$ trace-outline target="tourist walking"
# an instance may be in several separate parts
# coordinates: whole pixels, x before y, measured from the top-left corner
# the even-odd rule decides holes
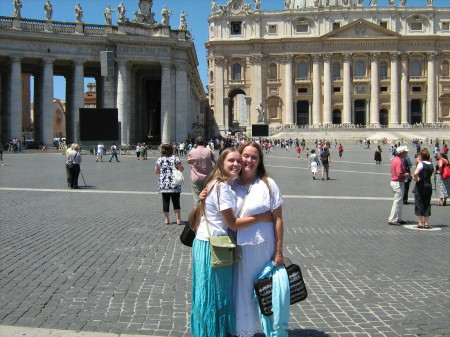
[[[264,221],[271,221],[272,217],[271,212],[245,218],[236,219],[234,214],[236,207],[236,195],[231,189],[230,182],[240,174],[242,166],[241,155],[235,148],[227,148],[221,153],[213,170],[205,182],[209,192],[201,206],[203,215],[198,226],[192,248],[192,309],[190,321],[190,331],[196,337],[226,337],[235,334],[236,330],[235,314],[233,308],[233,269],[232,265],[213,268],[211,264],[210,237],[228,235],[228,229],[240,226],[249,226]]]
[[[436,167],[435,180],[436,194],[439,199],[437,206],[446,206],[447,199],[450,194],[450,178],[444,179],[443,174],[444,167],[449,166],[449,161],[447,156],[443,150],[438,155],[438,161]]]
[[[73,189],[78,189],[78,179],[80,172],[80,165],[82,161],[81,153],[80,152],[80,146],[77,144],[73,144],[72,150],[68,153],[67,164],[68,162],[69,182],[69,187]]]
[[[406,223],[406,221],[402,220],[402,211],[404,188],[404,180],[411,175],[405,172],[402,160],[409,152],[407,146],[399,146],[396,151],[396,156],[392,159],[391,164],[391,181],[390,185],[394,194],[394,198],[393,203],[388,221],[388,225],[394,225],[399,226]]]
[[[416,169],[414,173],[414,180],[416,181],[415,196],[415,214],[418,218],[418,228],[430,229],[429,222],[429,218],[431,215],[431,202],[432,190],[431,177],[434,170],[433,165],[430,161],[430,155],[429,151],[425,148],[420,151],[419,158],[419,162]]]
[[[0,160],[1,166],[4,166],[3,155],[3,145],[0,140]]]
[[[320,158],[322,165],[322,180],[324,180],[324,176],[326,172],[326,179],[329,180],[330,180],[329,173],[329,168],[331,165],[331,159],[329,149],[328,145],[327,147],[326,145],[323,149],[322,153],[320,154]]]
[[[113,145],[111,147],[111,156],[109,160],[110,163],[114,157],[116,160],[116,162],[121,162],[118,159],[117,147],[114,142]]]
[[[161,147],[161,157],[156,162],[154,170],[154,173],[159,176],[158,184],[159,190],[162,196],[164,217],[166,225],[170,225],[169,212],[171,199],[176,218],[176,223],[182,226],[181,215],[180,197],[181,191],[181,185],[176,185],[173,181],[173,169],[177,169],[182,172],[185,170],[179,158],[173,155],[173,146],[169,144],[163,144]]]
[[[217,161],[217,158],[215,154],[212,150],[205,148],[205,140],[203,136],[198,136],[195,140],[196,147],[191,150],[188,155],[187,163],[191,165],[191,170],[190,177],[192,184],[191,188],[195,206],[199,201],[198,197],[200,193],[204,187],[204,183],[208,175],[212,172],[213,166]]]
[[[374,159],[376,162],[376,164],[381,164],[382,158],[381,156],[382,150],[380,145],[378,145],[375,151],[374,155]]]
[[[100,161],[99,160],[99,158],[101,162],[103,162],[102,157],[103,157],[104,149],[104,144],[101,142],[99,142],[97,146],[96,157],[96,162]]]
[[[409,174],[409,177],[405,178],[404,190],[403,199],[403,204],[408,204],[408,197],[410,185],[412,180],[411,171],[412,163],[410,159],[408,153],[402,160],[403,165],[405,170],[405,172]]]
[[[344,150],[343,146],[341,145],[343,144],[339,144],[338,151],[340,160],[341,159],[342,159],[343,154]]]
[[[254,298],[254,283],[258,275],[270,261],[274,261],[276,267],[284,264],[283,247],[283,228],[282,207],[284,203],[279,189],[274,180],[267,175],[263,159],[263,152],[259,144],[252,142],[247,142],[239,148],[242,158],[242,171],[238,178],[231,183],[231,187],[236,194],[237,202],[237,213],[242,217],[250,217],[263,212],[269,212],[273,214],[273,219],[262,220],[251,226],[243,228],[238,226],[237,235],[237,242],[242,250],[241,260],[235,264],[233,271],[234,305],[236,316],[236,337],[251,337],[255,334],[263,332],[260,322],[258,305]]]
[[[315,152],[315,149],[311,149],[311,154],[308,159],[308,165],[311,171],[313,179],[314,181],[316,178],[316,174],[318,170],[318,166],[320,166],[319,161]]]

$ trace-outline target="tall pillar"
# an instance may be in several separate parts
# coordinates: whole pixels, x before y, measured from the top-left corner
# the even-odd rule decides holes
[[[22,82],[21,59],[18,57],[12,57],[11,60],[10,90],[9,105],[9,138],[14,138],[21,139],[22,135]]]
[[[176,126],[175,141],[180,142],[184,141],[187,137],[191,126],[188,122],[188,112],[189,108],[188,91],[189,88],[188,83],[186,68],[186,64],[176,64],[176,82],[175,80],[176,88],[176,110]]]
[[[53,145],[54,133],[54,107],[53,103],[54,99],[53,76],[53,59],[43,59],[43,79],[42,83],[43,87],[42,94],[42,116],[41,120],[42,124],[42,136],[41,138],[44,144]]]
[[[398,59],[399,53],[390,53],[391,69],[391,77],[390,106],[390,110],[389,127],[397,127],[399,124],[399,88]]]
[[[115,99],[115,80],[114,76],[103,76],[101,79],[102,86],[103,88],[102,103],[102,107],[105,108],[115,108],[116,104]]]
[[[80,139],[79,138],[79,109],[84,107],[84,61],[76,60],[74,62],[73,79],[72,77],[73,85],[73,91],[72,98],[73,96],[72,105],[72,128],[73,142],[78,143]]]
[[[312,55],[313,61],[313,118],[312,125],[316,126],[321,123],[321,117],[320,119],[321,111],[321,87],[320,64],[320,55]]]
[[[436,67],[435,60],[436,54],[435,52],[427,53],[427,106],[426,123],[437,123],[436,114]]]
[[[331,67],[331,62],[332,54],[328,53],[323,55],[324,63],[324,99],[323,124],[332,124],[332,113],[331,100],[332,90]]]
[[[120,141],[122,145],[128,144],[128,134],[127,130],[129,126],[128,123],[128,98],[127,91],[128,83],[128,79],[127,66],[126,61],[122,60],[118,62],[117,95],[117,99],[118,119],[120,123],[121,127],[120,132]]]
[[[267,110],[265,99],[263,99],[262,71],[263,55],[254,55],[250,57],[250,62],[252,66],[253,70],[253,80],[255,85],[252,85],[252,89],[253,89],[251,94],[252,98],[252,103],[254,108],[250,110],[249,117],[249,122],[248,120],[249,125],[256,123],[258,117],[255,112],[259,104],[263,104],[264,108]]]
[[[405,53],[401,55],[401,93],[400,97],[401,101],[401,124],[408,124],[408,72],[408,54]]]
[[[370,117],[370,122],[369,124],[375,127],[379,127],[380,124],[379,107],[379,55],[378,53],[373,53],[370,55],[371,65],[371,94]]]
[[[170,143],[172,137],[171,132],[171,120],[173,117],[171,113],[171,104],[172,100],[171,85],[171,68],[169,63],[162,63],[161,88],[161,133],[162,143]]]
[[[343,124],[351,124],[351,107],[352,103],[351,98],[351,73],[350,71],[351,67],[351,63],[352,57],[350,53],[347,53],[343,55],[344,60],[343,67],[343,120]]]
[[[285,76],[286,100],[285,104],[286,108],[286,113],[283,125],[284,124],[292,125],[294,123],[293,106],[293,55],[286,55],[284,60],[285,64]]]
[[[214,114],[215,120],[219,129],[218,131],[222,134],[226,130],[225,123],[225,117],[223,108],[224,90],[224,75],[225,59],[223,58],[215,57],[214,60],[215,67],[214,68],[214,78],[215,76],[214,85],[214,97],[215,95],[214,104]]]
[[[223,103],[223,108],[225,119],[224,117],[225,131],[228,132],[229,132],[230,128],[230,124],[231,125],[233,121],[231,120],[230,122],[230,113],[229,109],[230,103],[230,99],[229,97],[225,97],[223,100],[222,105]]]

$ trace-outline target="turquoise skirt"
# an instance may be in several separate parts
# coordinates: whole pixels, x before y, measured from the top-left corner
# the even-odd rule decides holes
[[[233,296],[232,275],[232,266],[213,268],[211,266],[211,258],[209,241],[202,241],[195,238],[192,248],[192,308],[190,323],[190,329],[192,334],[196,337],[225,337],[235,333],[235,318],[232,300]]]

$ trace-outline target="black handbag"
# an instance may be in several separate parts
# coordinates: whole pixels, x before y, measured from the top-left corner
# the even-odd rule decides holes
[[[290,289],[290,305],[294,304],[304,300],[307,298],[307,292],[300,268],[297,264],[292,264],[285,268],[288,274]],[[272,309],[272,277],[257,280],[254,284],[254,288],[257,298],[260,309],[262,314],[266,316],[270,316],[273,314]]]
[[[192,245],[196,235],[195,231],[190,228],[189,223],[187,223],[184,227],[182,232],[180,236],[180,240],[185,246],[192,247]]]

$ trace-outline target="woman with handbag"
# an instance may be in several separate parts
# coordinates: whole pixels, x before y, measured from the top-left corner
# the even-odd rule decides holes
[[[259,222],[249,227],[237,229],[237,243],[241,246],[242,255],[241,260],[235,264],[233,272],[234,304],[236,315],[236,337],[250,337],[263,332],[260,321],[258,304],[254,299],[254,283],[261,271],[270,261],[274,261],[274,268],[284,264],[283,247],[283,230],[282,207],[284,203],[278,187],[274,180],[268,177],[263,160],[263,153],[260,145],[254,142],[246,142],[239,149],[242,156],[243,167],[239,178],[234,181],[231,186],[237,197],[237,208],[239,212],[239,216],[246,217],[263,212],[272,212],[273,220]]]
[[[431,214],[431,205],[432,187],[431,180],[432,174],[434,170],[433,165],[430,161],[430,155],[429,151],[425,148],[420,151],[418,158],[419,158],[419,162],[416,169],[414,173],[414,180],[416,181],[415,196],[415,214],[418,218],[418,229],[430,229],[429,222],[429,217]]]
[[[172,171],[175,168],[182,172],[184,168],[179,158],[173,155],[173,147],[169,144],[163,144],[161,147],[161,152],[162,156],[157,160],[154,170],[155,174],[159,176],[159,190],[162,196],[164,217],[166,225],[170,225],[169,215],[170,203],[171,199],[176,217],[176,222],[178,225],[182,225],[181,216],[180,198],[181,190],[181,186],[175,184]]]
[[[439,199],[437,206],[446,206],[446,202],[448,197],[450,193],[450,178],[444,179],[443,174],[447,167],[449,167],[449,162],[447,156],[443,150],[437,155],[438,161],[436,166],[435,177],[436,193]]]
[[[235,333],[235,316],[233,308],[233,284],[232,265],[212,268],[212,251],[210,243],[210,237],[227,236],[229,228],[234,228],[238,226],[249,226],[262,221],[271,221],[272,217],[270,212],[240,219],[235,218],[236,195],[231,189],[230,184],[233,179],[237,177],[241,170],[242,165],[240,152],[233,148],[228,148],[223,151],[219,157],[215,167],[205,182],[208,191],[206,197],[199,207],[203,207],[202,211],[203,215],[198,226],[192,248],[192,309],[190,323],[190,329],[192,334],[197,337],[226,337]]]

